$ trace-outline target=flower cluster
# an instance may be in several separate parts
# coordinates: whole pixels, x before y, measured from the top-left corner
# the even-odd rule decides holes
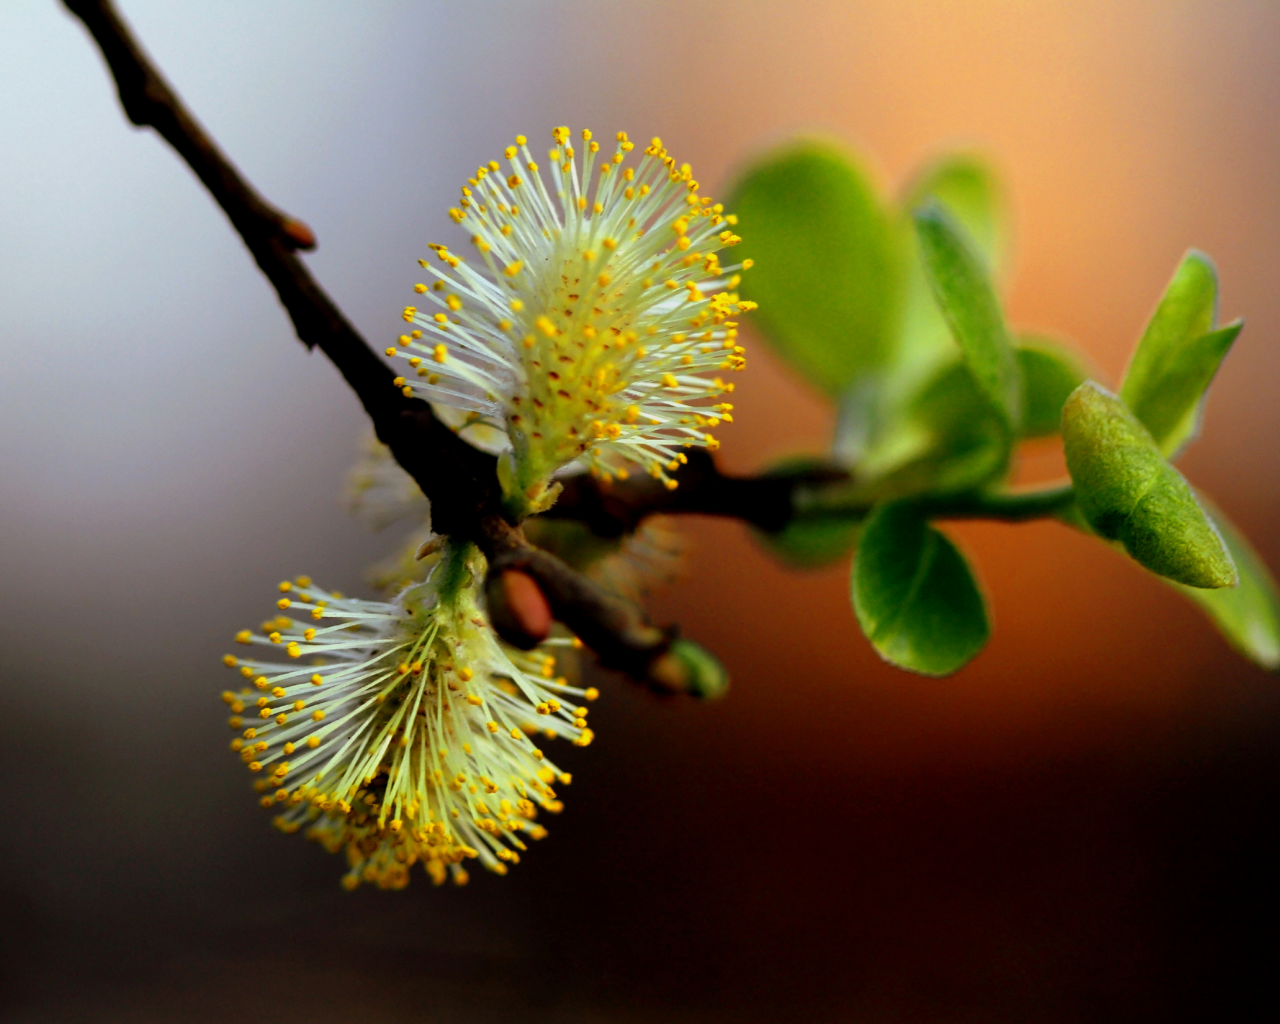
[[[621,131],[612,158],[604,157],[590,131],[582,131],[581,171],[568,128],[554,129],[548,185],[521,136],[505,152],[508,174],[496,160],[478,168],[450,216],[469,229],[482,266],[476,268],[441,244],[431,244],[440,266],[420,261],[436,280],[414,287],[430,308],[406,307],[402,316],[412,327],[387,354],[408,360],[411,372],[395,381],[406,393],[466,412],[505,432],[511,443],[498,468],[509,504],[520,515],[544,509],[554,498],[550,477],[569,463],[583,464],[604,478],[627,476],[627,463],[637,463],[672,488],[684,447],[719,445],[711,430],[732,419],[731,403],[704,404],[734,389],[717,374],[745,366],[734,315],[755,305],[737,297],[738,271],[750,263],[722,267],[717,253],[741,240],[732,230],[737,220],[699,190],[688,164],[678,166],[656,137],[635,166],[624,165],[633,145]]]
[[[568,128],[556,128],[547,185],[521,136],[506,151],[509,175],[496,160],[476,170],[450,217],[470,228],[479,259],[474,267],[440,243],[431,245],[441,266],[421,262],[435,280],[414,289],[433,309],[405,308],[409,331],[385,354],[407,360],[412,372],[395,380],[407,396],[421,396],[467,442],[494,453],[508,512],[521,519],[551,506],[561,470],[587,468],[607,482],[641,466],[671,489],[689,446],[719,447],[712,430],[733,419],[722,374],[746,366],[734,316],[755,306],[736,295],[744,263],[722,267],[718,252],[738,243],[735,218],[700,191],[688,165],[678,166],[656,138],[633,166],[626,163],[634,146],[622,132],[609,159],[585,130],[580,169]],[[484,558],[472,544],[430,538],[429,504],[414,483],[375,442],[348,484],[352,507],[375,526],[406,518],[423,522],[408,552],[380,567],[379,585],[395,594],[385,601],[354,600],[315,587],[307,577],[280,584],[279,615],[235,638],[278,657],[223,659],[245,679],[241,690],[224,692],[238,752],[280,828],[309,835],[350,862],[344,885],[404,886],[418,861],[435,881],[465,883],[470,858],[501,874],[544,831],[538,812],[562,809],[554,787],[571,781],[538,747],[539,736],[591,743],[587,705],[597,692],[573,685],[557,666],[573,638],[553,638],[528,653],[500,641],[483,608]],[[544,523],[541,541],[611,589],[634,596],[673,572],[680,554],[670,532],[655,526],[612,546],[575,534],[576,525]]]
[[[352,599],[315,587],[307,577],[280,584],[279,615],[263,624],[262,635],[244,629],[235,639],[283,656],[275,659],[223,658],[246,682],[240,692],[224,692],[238,736],[231,745],[254,774],[263,805],[281,808],[275,824],[287,832],[310,824],[309,834],[335,853],[345,849],[350,867],[343,884],[353,888],[365,880],[389,889],[406,885],[410,866],[419,861],[438,884],[450,873],[457,884],[466,883],[465,861],[473,858],[500,874],[526,849],[525,839],[545,836],[537,811],[562,809],[552,784],[569,784],[570,777],[548,761],[536,738],[564,737],[583,747],[592,741],[585,705],[597,692],[572,686],[557,670],[557,648],[577,645],[571,638],[552,639],[533,652],[520,652],[499,641],[481,607],[478,586],[484,572],[484,559],[473,546],[448,543],[429,577],[385,602]]]

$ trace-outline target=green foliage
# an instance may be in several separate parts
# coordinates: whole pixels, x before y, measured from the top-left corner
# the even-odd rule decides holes
[[[1212,329],[1216,315],[1217,295],[1216,271],[1211,261],[1201,253],[1191,249],[1181,261],[1150,319],[1130,361],[1119,395],[1148,428],[1164,450],[1165,435],[1171,426],[1168,410],[1153,416],[1147,407],[1153,403],[1168,403],[1171,396],[1162,393],[1170,359]]]
[[[1243,322],[1238,320],[1222,328],[1205,333],[1168,352],[1161,365],[1149,375],[1145,388],[1139,393],[1134,410],[1156,439],[1162,451],[1173,458],[1198,434],[1205,394],[1223,359],[1243,327]]]
[[[1191,249],[1180,264],[1146,328],[1128,368],[1119,395],[1150,432],[1165,455],[1172,457],[1197,434],[1205,392],[1243,325],[1240,320],[1214,331],[1217,302],[1217,277],[1212,262],[1203,254]]]
[[[921,393],[962,356],[937,304],[923,262],[920,242],[915,231],[905,227],[910,255],[904,289],[902,325],[891,361],[874,394],[846,393],[841,402],[841,426],[860,424],[856,412],[861,412],[863,445],[852,444],[843,436],[836,437],[836,452],[843,452],[866,475],[880,475],[912,461],[935,465],[945,461],[950,442],[931,433],[917,416]],[[1004,191],[990,168],[976,157],[947,155],[924,169],[906,192],[899,215],[906,226],[913,210],[932,200],[945,206],[976,245],[992,275],[1000,275],[1008,249],[1007,228],[1008,214]],[[908,475],[920,477],[915,469]]]
[[[1220,533],[1238,570],[1240,582],[1238,587],[1208,590],[1172,584],[1177,589],[1202,607],[1233,646],[1248,658],[1268,669],[1280,668],[1280,592],[1271,574],[1255,550],[1226,516],[1202,495],[1198,495],[1200,502]]]
[[[825,141],[802,141],[765,157],[746,172],[729,203],[740,219],[744,240],[737,252],[756,263],[742,283],[743,295],[761,304],[756,321],[780,353],[812,383],[834,398],[862,376],[880,369],[891,355],[899,325],[906,248],[901,227],[879,198],[866,173],[847,152]]]
[[[1064,407],[1062,427],[1066,458],[1080,510],[1093,529],[1106,539],[1119,541],[1134,559],[1151,571],[1192,587],[1211,588],[1236,586],[1237,573],[1224,543],[1180,473],[1165,460],[1153,438],[1122,401],[1093,382],[1086,382],[1074,391]]]
[[[837,561],[851,553],[856,545],[861,515],[835,514],[818,512],[796,515],[780,530],[774,532],[756,531],[757,538],[768,551],[785,564],[804,569],[819,568]]]
[[[908,190],[905,205],[907,210],[913,210],[933,200],[943,205],[962,228],[983,260],[989,274],[997,278],[1004,269],[1008,248],[1008,211],[1004,191],[991,167],[981,158],[971,154],[952,154],[943,157],[923,171]]]
[[[1019,335],[1016,352],[1022,376],[1024,392],[1023,414],[1021,434],[1024,438],[1035,438],[1059,433],[1062,409],[1069,395],[1088,377],[1078,358],[1052,339],[1034,335]]]
[[[963,230],[939,203],[931,202],[916,212],[915,220],[926,272],[936,300],[978,386],[1000,415],[1011,438],[1021,419],[1022,398],[1020,374],[998,299],[983,261],[963,234]]]
[[[1212,262],[1194,250],[1183,259],[1142,335],[1118,397],[1093,384],[1082,361],[1063,345],[1041,335],[1010,335],[997,291],[1010,248],[1005,190],[987,163],[970,155],[946,155],[917,174],[899,205],[879,198],[855,157],[829,144],[809,141],[775,152],[747,171],[736,195],[748,256],[757,260],[743,287],[762,307],[753,317],[780,354],[838,403],[837,426],[826,464],[846,467],[850,479],[814,490],[806,484],[785,529],[757,537],[776,557],[796,567],[828,564],[857,546],[852,593],[857,617],[878,652],[899,666],[928,674],[945,674],[965,663],[984,644],[989,629],[981,595],[962,556],[928,521],[952,515],[1020,521],[1052,515],[1115,545],[1197,602],[1237,648],[1263,666],[1280,669],[1280,598],[1265,565],[1223,515],[1202,502],[1170,462],[1198,432],[1207,389],[1240,330],[1239,322],[1216,328],[1218,285]],[[1061,433],[1073,484],[1023,493],[1003,488],[1016,442]],[[799,464],[776,472],[800,473]]]
[[[729,687],[729,676],[723,665],[715,656],[700,645],[685,638],[678,638],[670,644],[667,654],[677,662],[683,675],[682,692],[703,699],[716,699],[725,695]]]
[[[919,509],[904,501],[880,505],[864,523],[852,576],[852,602],[860,627],[881,656],[897,666],[926,675],[941,676],[957,671],[980,651],[991,635],[985,602],[965,558],[947,538],[931,526]]]
[[[860,510],[850,512],[844,509],[806,508],[799,501],[794,514],[782,529],[775,531],[753,530],[755,538],[772,555],[784,564],[794,568],[807,569],[819,568],[837,561],[851,553],[856,544],[858,528],[866,513]],[[799,476],[829,476],[840,471],[830,460],[802,455],[782,459],[768,470],[765,475],[778,477]]]
[[[993,279],[1001,277],[1009,250],[1008,231],[1009,214],[1004,190],[992,169],[980,159],[966,155],[947,155],[924,169],[908,190],[903,206],[904,216],[933,200],[946,208],[973,242]],[[912,257],[907,278],[902,332],[887,391],[906,395],[938,371],[941,365],[959,357],[957,346],[935,301],[924,267],[918,238],[911,232]]]
[[[874,389],[851,389],[842,398],[833,454],[854,468],[872,499],[976,487],[999,479],[1007,469],[1010,439],[1001,419],[979,392],[933,295],[916,232],[910,232],[911,259],[905,287],[905,310],[894,357]],[[902,215],[904,220],[914,207],[932,200],[943,204],[972,238],[985,266],[999,270],[1008,247],[1004,191],[986,164],[968,155],[942,158],[919,175],[907,194]]]
[[[954,362],[944,366],[906,405],[898,425],[900,437],[915,439],[918,447],[912,457],[900,459],[898,466],[877,476],[869,495],[880,500],[933,492],[960,492],[1000,478],[1006,470],[1011,447],[1006,420],[982,392],[964,362]]]

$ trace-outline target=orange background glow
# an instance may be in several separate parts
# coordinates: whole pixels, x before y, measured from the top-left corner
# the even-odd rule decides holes
[[[897,190],[923,161],[951,147],[973,148],[994,156],[1010,187],[1015,213],[1015,260],[1007,291],[1011,321],[1073,340],[1114,387],[1155,301],[1185,248],[1203,248],[1217,261],[1222,278],[1222,317],[1246,316],[1246,335],[1214,387],[1204,439],[1185,458],[1185,470],[1249,526],[1266,554],[1277,552],[1268,528],[1275,495],[1274,411],[1266,383],[1280,373],[1271,339],[1277,328],[1274,177],[1280,150],[1267,121],[1275,86],[1264,39],[1275,39],[1274,12],[1250,9],[1256,20],[1222,18],[1222,10],[1191,5],[977,3],[973,4],[812,4],[798,12],[752,4],[725,29],[733,107],[753,128],[749,152],[800,130],[819,130],[858,145],[880,165],[885,192]],[[800,577],[775,568],[730,525],[699,524],[696,570],[664,609],[729,654],[737,678],[789,679],[789,693],[828,734],[818,743],[840,757],[927,758],[949,748],[982,758],[1095,744],[1100,731],[1124,721],[1141,730],[1202,703],[1228,714],[1241,696],[1224,678],[1269,685],[1232,656],[1193,609],[1140,570],[1059,526],[960,525],[954,531],[979,563],[996,614],[996,639],[975,665],[946,683],[910,679],[882,665],[858,635],[847,607],[847,568]],[[725,449],[725,463],[744,472],[794,450],[819,450],[829,437],[834,412],[757,346],[737,396],[740,412]],[[1023,453],[1023,479],[1048,479],[1062,471],[1054,445],[1041,443]],[[744,158],[740,148],[708,147],[694,167],[726,178]],[[734,713],[770,721],[770,688],[741,685]],[[654,106],[679,106],[677,78]],[[691,45],[669,54],[676,67],[695,57]],[[829,742],[838,733],[855,751]]]

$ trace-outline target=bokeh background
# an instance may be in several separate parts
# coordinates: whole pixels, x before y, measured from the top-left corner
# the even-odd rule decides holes
[[[302,571],[349,591],[394,539],[364,534],[337,498],[362,428],[358,405],[320,355],[307,355],[225,218],[160,140],[127,127],[96,48],[53,0],[0,4],[0,757],[0,1014],[21,1021],[733,1021],[1271,1021],[1280,1005],[1280,680],[1246,665],[1175,593],[1107,551],[1054,525],[958,527],[993,599],[997,630],[990,648],[954,679],[924,680],[884,667],[859,636],[847,602],[847,566],[800,575],[775,567],[736,523],[690,520],[691,572],[654,609],[721,653],[735,679],[722,704],[661,703],[606,678],[593,747],[564,757],[577,776],[551,834],[508,878],[476,877],[466,890],[340,891],[337,859],[269,827],[227,742],[219,658],[235,630],[268,614],[275,581]],[[1280,190],[1280,8],[1264,2],[624,2],[358,3],[125,1],[123,11],[194,111],[270,199],[312,224],[321,242],[309,264],[369,339],[390,340],[427,240],[457,241],[444,213],[465,175],[522,131],[539,140],[555,124],[660,136],[717,193],[749,154],[801,130],[826,130],[868,150],[888,191],[931,155],[958,144],[992,153],[1012,188],[1017,230],[1012,319],[1077,340],[1112,384],[1179,255],[1194,244],[1218,261],[1225,315],[1249,321],[1208,402],[1207,430],[1182,467],[1244,526],[1273,566],[1280,566]],[[723,456],[740,471],[825,442],[833,412],[755,344]],[[1028,472],[1051,472],[1055,454],[1030,452]]]

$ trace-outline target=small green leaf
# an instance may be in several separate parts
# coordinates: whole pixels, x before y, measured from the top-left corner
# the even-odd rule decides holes
[[[1217,300],[1217,277],[1213,264],[1206,255],[1191,249],[1180,264],[1148,324],[1132,358],[1119,393],[1121,397],[1150,432],[1165,455],[1172,457],[1197,431],[1204,394],[1242,325],[1238,322],[1214,331]]]
[[[1048,436],[1058,433],[1063,405],[1068,397],[1086,378],[1087,374],[1077,358],[1064,347],[1050,339],[1031,335],[1019,335],[1016,351],[1022,373],[1024,402],[1021,435],[1030,438]]]
[[[701,699],[719,699],[727,693],[730,681],[727,671],[717,657],[700,645],[685,638],[678,638],[671,643],[667,653],[683,670],[684,679],[682,692]]]
[[[776,349],[811,382],[835,398],[859,378],[882,367],[891,356],[899,333],[906,262],[906,236],[896,214],[882,202],[866,173],[849,153],[831,144],[810,139],[765,156],[745,172],[729,205],[738,216],[743,241],[734,255],[754,259],[755,266],[743,275],[742,294],[760,305],[753,317]]]
[[[1008,253],[1008,233],[1009,211],[1005,192],[996,174],[987,162],[973,154],[958,153],[945,156],[921,172],[907,191],[905,205],[908,210],[915,209],[933,198],[944,205],[969,236],[992,276],[998,277],[1004,268]]]
[[[1168,353],[1164,362],[1148,379],[1152,384],[1152,389],[1141,397],[1134,412],[1148,428],[1166,456],[1173,458],[1198,435],[1206,393],[1222,361],[1243,327],[1243,321],[1238,320],[1219,329],[1203,334]]]
[[[904,194],[902,221],[909,251],[901,327],[891,360],[882,372],[856,380],[841,396],[832,453],[842,464],[856,468],[860,477],[884,475],[919,457],[931,458],[924,450],[932,441],[912,422],[913,406],[922,390],[961,355],[936,302],[925,273],[919,239],[908,228],[910,211],[933,198],[944,204],[974,240],[986,263],[998,276],[1009,247],[1007,239],[1008,209],[1003,187],[988,166],[976,156],[948,155],[919,173]]]
[[[1166,583],[1202,608],[1233,647],[1260,666],[1270,670],[1280,669],[1280,592],[1268,568],[1243,535],[1207,497],[1197,492],[1196,497],[1223,539],[1238,571],[1240,581],[1238,586],[1210,589],[1191,587],[1165,578]],[[1097,536],[1074,503],[1054,516],[1068,526],[1090,536]],[[1112,541],[1108,546],[1121,547]]]
[[[1077,387],[1064,406],[1062,421],[1065,454],[1080,510],[1091,526],[1104,538],[1121,542],[1132,557],[1149,570],[1189,586],[1206,588],[1233,587],[1237,582],[1236,571],[1226,547],[1181,474],[1161,454],[1152,437],[1122,401],[1091,380]]]
[[[1280,595],[1275,581],[1265,564],[1243,535],[1224,514],[1202,495],[1196,495],[1225,541],[1239,573],[1239,587],[1210,590],[1188,587],[1176,583],[1172,585],[1203,608],[1221,632],[1236,649],[1262,667],[1272,670],[1280,668]]]
[[[1011,436],[1021,417],[1021,385],[1018,368],[998,300],[982,261],[952,217],[935,201],[916,211],[915,219],[926,271],[935,297],[979,387],[1002,416]]]
[[[771,532],[757,530],[752,532],[761,545],[784,564],[797,568],[819,568],[837,561],[851,553],[856,545],[861,517],[842,516],[827,514],[797,515],[780,530]]]
[[[949,155],[923,171],[907,191],[904,207],[908,213],[933,199],[945,206],[973,241],[993,277],[998,278],[1003,271],[1009,247],[1008,236],[1009,213],[1004,189],[990,167],[974,156]],[[956,345],[933,296],[924,268],[919,238],[913,238],[899,351],[890,372],[895,380],[901,380],[909,392],[951,357]]]
[[[956,492],[978,487],[1001,478],[1008,467],[1010,446],[1004,420],[982,393],[965,363],[957,361],[946,366],[905,406],[898,418],[899,452],[884,449],[871,455],[896,456],[892,462],[877,464],[868,459],[856,475],[865,482],[860,494],[877,501],[932,492]]]
[[[985,602],[965,558],[945,536],[928,524],[918,510],[906,503],[888,503],[877,507],[864,524],[854,565],[852,591],[854,609],[861,628],[881,657],[897,666],[926,675],[942,676],[955,672],[975,656],[990,638],[990,628]]]

